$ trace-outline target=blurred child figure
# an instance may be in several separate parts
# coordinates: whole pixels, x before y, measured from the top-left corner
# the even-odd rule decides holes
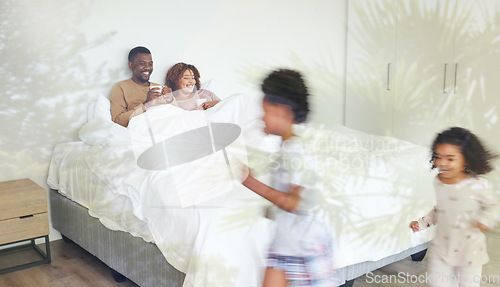
[[[277,167],[274,173],[274,181],[271,187],[255,179],[250,173],[243,183],[248,188],[271,202],[278,207],[275,215],[276,225],[276,233],[268,254],[267,267],[264,277],[263,286],[270,286],[274,287],[287,286],[334,286],[334,277],[331,232],[312,211],[317,197],[316,191],[313,187],[315,179],[313,173],[307,166],[310,162],[303,157],[307,149],[300,136],[294,133],[294,124],[304,123],[309,112],[308,99],[308,91],[301,74],[292,70],[281,69],[273,72],[263,81],[262,90],[264,94],[263,105],[264,114],[262,118],[265,124],[264,132],[280,136],[282,140],[281,152]]]
[[[489,259],[487,254],[485,232],[494,226],[496,213],[494,212],[497,202],[491,186],[486,179],[481,176],[492,170],[491,162],[496,156],[486,149],[477,137],[468,130],[458,127],[454,127],[439,134],[432,145],[432,168],[437,168],[439,172],[435,179],[434,184],[436,192],[436,205],[429,213],[417,221],[411,221],[410,228],[415,232],[422,230],[433,225],[438,225],[430,250],[429,259],[429,264],[432,286],[480,286],[482,267]]]

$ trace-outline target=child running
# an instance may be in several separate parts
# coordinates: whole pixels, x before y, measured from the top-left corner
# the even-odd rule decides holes
[[[454,127],[438,134],[432,146],[432,168],[437,168],[439,172],[435,179],[434,184],[436,192],[436,205],[429,213],[417,221],[411,221],[410,228],[415,232],[422,230],[433,225],[437,225],[436,233],[431,245],[429,257],[429,265],[432,286],[480,286],[482,267],[489,259],[487,253],[485,232],[494,226],[496,213],[494,212],[497,202],[491,186],[486,179],[481,176],[492,170],[491,162],[496,156],[485,148],[478,138],[468,130],[458,127]]]
[[[263,81],[262,90],[264,94],[263,105],[264,114],[262,119],[265,124],[264,132],[280,136],[282,140],[280,156],[274,175],[274,181],[271,187],[255,179],[250,173],[243,183],[248,188],[271,202],[278,207],[275,215],[276,225],[276,232],[268,254],[267,267],[264,277],[263,286],[277,287],[282,286],[335,286],[333,269],[331,232],[315,215],[312,210],[315,204],[316,191],[312,186],[313,176],[311,170],[306,167],[310,162],[303,157],[307,149],[300,136],[294,133],[294,125],[305,122],[309,111],[308,104],[308,91],[301,74],[292,70],[281,69],[273,72]]]

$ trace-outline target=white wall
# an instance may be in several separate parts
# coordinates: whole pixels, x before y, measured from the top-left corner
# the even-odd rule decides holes
[[[46,188],[47,170],[54,144],[78,140],[78,130],[85,123],[87,106],[100,92],[108,96],[113,83],[131,77],[127,65],[127,55],[130,49],[139,45],[148,47],[152,52],[155,68],[151,80],[162,83],[168,67],[181,61],[196,65],[202,74],[202,81],[210,81],[214,90],[222,99],[238,92],[259,98],[259,83],[272,68],[287,67],[302,71],[308,80],[313,98],[311,119],[318,122],[341,123],[343,118],[345,49],[345,14],[346,0],[278,1],[204,0],[184,1],[123,1],[47,0],[43,1],[17,0],[2,0],[0,4],[0,50],[2,57],[0,65],[0,119],[2,123],[0,127],[0,181],[29,177]]]

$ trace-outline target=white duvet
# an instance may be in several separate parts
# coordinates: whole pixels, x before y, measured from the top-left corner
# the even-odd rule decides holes
[[[261,286],[267,248],[273,233],[273,222],[263,216],[265,209],[270,204],[240,184],[241,164],[248,164],[263,182],[269,181],[269,171],[278,142],[275,136],[263,135],[260,104],[239,95],[224,100],[213,108],[206,111],[185,111],[169,105],[155,107],[131,120],[128,129],[101,118],[89,121],[80,131],[80,138],[90,146],[86,156],[88,166],[112,192],[130,198],[135,216],[145,222],[153,239],[171,265],[186,274],[184,286]],[[410,221],[423,215],[434,205],[434,193],[428,164],[429,150],[425,148],[392,138],[369,135],[339,126],[327,127],[303,126],[297,131],[310,142],[308,156],[316,162],[317,171],[322,180],[317,183],[321,187],[323,200],[318,209],[331,226],[336,239],[335,266],[341,267],[361,262],[378,260],[431,240],[433,230],[413,234],[408,227]],[[228,163],[221,150],[205,157],[164,170],[146,170],[137,166],[137,158],[153,144],[199,127],[206,126],[208,122],[233,123],[241,127],[241,136],[226,148]]]

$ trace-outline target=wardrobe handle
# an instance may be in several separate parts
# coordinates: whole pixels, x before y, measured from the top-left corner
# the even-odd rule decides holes
[[[444,66],[444,74],[443,89],[443,93],[447,93],[446,90],[446,83],[447,67],[447,63],[445,63]]]
[[[457,62],[455,65],[454,83],[454,88],[453,92],[456,93],[457,82],[458,64]]]
[[[390,87],[390,71],[391,63],[388,63],[387,68],[387,81],[386,88],[389,92],[391,90]]]

